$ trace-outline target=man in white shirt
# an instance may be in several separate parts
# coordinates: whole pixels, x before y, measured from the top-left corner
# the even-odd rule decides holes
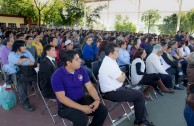
[[[120,69],[116,61],[116,60],[118,56],[118,45],[117,45],[113,43],[109,43],[105,48],[105,55],[106,55],[103,61],[99,70],[99,76],[100,88],[102,92],[103,94],[104,92],[104,98],[113,101],[120,102],[124,101],[125,102],[134,102],[135,114],[135,119],[134,124],[138,126],[142,125],[147,126],[154,126],[153,124],[146,120],[147,112],[145,106],[145,102],[143,94],[141,91],[132,89],[126,89],[123,85],[124,80],[125,82],[126,75]]]
[[[153,50],[151,54],[147,57],[146,62],[146,73],[149,74],[155,73],[159,74],[161,79],[165,85],[166,87],[171,89],[173,87],[172,78],[165,70],[162,66],[159,58],[163,53],[162,46],[158,44],[156,44],[153,48]]]

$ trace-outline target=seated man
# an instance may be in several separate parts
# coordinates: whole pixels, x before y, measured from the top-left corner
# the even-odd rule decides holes
[[[56,61],[55,62],[56,54],[55,47],[51,45],[46,45],[43,50],[46,55],[46,56],[40,64],[39,74],[40,82],[40,86],[39,84],[42,93],[45,98],[55,99],[56,98],[55,94],[52,89],[51,82],[51,78],[52,74],[56,71],[58,67]]]
[[[121,102],[123,101],[128,102],[132,102],[134,103],[135,113],[135,119],[134,124],[140,126],[144,125],[147,126],[154,126],[153,124],[146,120],[147,112],[145,106],[145,101],[143,93],[141,91],[132,89],[127,89],[123,86],[123,82],[124,82],[126,77],[125,74],[120,69],[116,61],[116,60],[118,56],[118,45],[117,45],[113,43],[109,43],[105,48],[105,55],[106,55],[103,61],[99,70],[99,79],[101,92],[104,93],[104,97],[112,101]]]
[[[26,66],[34,66],[35,64],[35,60],[29,51],[27,51],[25,46],[25,42],[21,40],[16,40],[18,41],[15,41],[12,47],[12,50],[8,56],[8,60],[10,68],[9,73],[9,74],[13,74],[17,73],[19,69],[18,69],[17,65]],[[32,107],[29,101],[29,99],[27,95],[27,84],[19,77],[17,77],[17,84],[18,91],[21,104],[23,109],[27,110],[28,111],[33,111],[35,110],[34,107]],[[15,81],[16,81],[16,80],[12,80]],[[14,83],[15,85],[15,82]]]
[[[51,79],[52,87],[55,93],[57,98],[58,108],[58,113],[60,117],[68,119],[72,122],[74,126],[86,126],[88,122],[88,118],[87,115],[94,116],[90,126],[103,126],[103,124],[106,118],[108,111],[107,113],[107,108],[100,103],[100,99],[96,90],[90,81],[88,76],[86,72],[81,66],[81,61],[77,52],[71,50],[64,52],[61,56],[61,60],[65,63],[63,64],[65,65],[60,68],[53,74]],[[84,89],[83,91],[84,86],[85,86],[91,96],[84,96]]]
[[[151,54],[147,57],[146,62],[146,72],[147,74],[151,74],[155,73],[159,74],[162,81],[165,85],[166,87],[171,89],[171,91],[173,86],[172,79],[171,75],[170,75],[166,72],[162,66],[159,58],[163,53],[162,46],[158,44],[156,44],[153,48],[153,50]],[[170,92],[173,93],[173,91]]]

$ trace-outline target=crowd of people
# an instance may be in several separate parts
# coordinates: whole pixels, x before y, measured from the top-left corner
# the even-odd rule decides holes
[[[173,94],[175,90],[185,90],[183,85],[188,86],[188,95],[186,99],[185,118],[187,122],[188,126],[194,124],[193,119],[189,116],[194,113],[193,88],[194,90],[192,75],[194,55],[194,38],[187,33],[179,30],[176,35],[164,35],[133,33],[120,33],[113,31],[109,32],[105,31],[85,30],[55,29],[16,29],[11,29],[1,30],[0,49],[1,69],[9,75],[8,79],[13,79],[12,75],[16,74],[18,82],[18,92],[22,108],[28,111],[34,111],[35,109],[30,103],[27,94],[27,83],[31,86],[31,82],[22,81],[21,76],[18,76],[22,68],[19,66],[28,66],[39,67],[39,85],[42,93],[45,98],[56,99],[58,106],[58,113],[60,117],[69,119],[76,126],[86,126],[88,121],[87,115],[94,116],[90,126],[102,126],[107,115],[108,111],[105,105],[101,104],[99,95],[92,83],[91,72],[91,63],[95,61],[102,61],[99,71],[99,80],[101,92],[106,99],[119,102],[134,102],[135,116],[134,124],[138,126],[154,126],[153,123],[147,120],[147,111],[145,105],[145,100],[151,100],[149,94],[154,90],[163,97],[164,93],[169,93]],[[130,78],[131,82],[132,88],[124,87],[125,78]],[[147,87],[142,91],[135,88],[144,84]],[[121,66],[126,66],[127,72],[123,73],[120,69]],[[87,90],[89,95],[84,95]]]

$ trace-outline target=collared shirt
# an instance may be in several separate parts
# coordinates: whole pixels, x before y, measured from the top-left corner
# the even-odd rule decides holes
[[[49,57],[51,56],[46,56],[52,63],[55,67],[55,65],[53,61],[55,61],[55,58]]]
[[[148,74],[157,73],[164,74],[168,74],[164,69],[162,66],[159,58],[156,54],[152,53],[147,57],[146,62],[146,73]]]
[[[8,64],[8,56],[11,51],[11,49],[6,46],[5,46],[1,49],[0,54],[0,56],[2,64],[3,65]]]
[[[180,53],[181,51],[182,56],[185,56],[183,57],[191,55],[190,54],[190,50],[188,46],[185,46],[185,48],[181,47],[182,48],[179,48]]]
[[[117,61],[120,67],[122,65],[127,65],[125,64],[129,65],[130,61],[130,57],[129,54],[126,49],[119,48],[118,52],[119,50],[119,55],[117,59]]]
[[[54,92],[58,92],[63,91],[65,92],[65,96],[69,98],[74,101],[76,101],[83,97],[84,95],[84,93],[83,86],[90,81],[88,75],[85,70],[85,69],[81,67],[73,73],[74,74],[68,72],[64,66],[60,68],[52,75],[51,80],[52,87]],[[57,97],[57,103],[60,104],[60,103]]]
[[[35,60],[31,53],[27,50],[26,51],[26,52],[22,54],[20,54],[16,52],[16,53],[12,51],[8,56],[8,60],[10,68],[9,73],[10,74],[16,73],[17,71],[15,65],[17,65],[21,56],[24,56],[28,58],[33,62],[35,62]],[[24,62],[23,61],[22,66],[28,66],[30,62],[29,60]]]
[[[119,67],[116,61],[111,58],[107,56],[106,55],[104,59],[99,70],[99,74],[98,77],[99,75],[100,88],[103,93],[108,92],[115,90],[119,88],[124,84],[122,83],[117,80],[116,80],[122,73],[122,72]]]

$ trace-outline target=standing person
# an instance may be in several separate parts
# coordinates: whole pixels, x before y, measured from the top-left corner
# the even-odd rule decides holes
[[[143,93],[141,91],[132,89],[126,89],[123,85],[124,82],[126,77],[125,73],[122,72],[119,67],[116,61],[116,60],[118,56],[118,45],[117,45],[113,43],[108,43],[110,44],[106,45],[105,51],[105,55],[106,55],[103,61],[99,70],[99,80],[101,92],[104,93],[104,97],[112,101],[119,102],[132,102],[134,103],[135,115],[135,119],[134,124],[138,126],[143,126],[141,125],[150,126],[154,126],[154,124],[153,124],[146,119],[147,113],[147,111],[145,107],[145,101]]]
[[[188,63],[187,74],[189,82],[188,86],[187,87],[187,92],[186,103],[184,111],[184,116],[187,123],[187,126],[193,126],[194,122],[194,77],[193,79],[194,71],[194,53],[192,52],[189,56],[188,61],[189,65]]]
[[[88,118],[87,115],[89,115],[94,116],[90,126],[103,126],[103,124],[106,118],[108,112],[106,107],[104,106],[100,103],[100,99],[96,90],[90,80],[86,72],[81,66],[81,61],[77,52],[71,50],[63,53],[62,56],[61,60],[63,60],[64,64],[64,66],[63,66],[56,71],[52,76],[51,81],[53,90],[55,93],[57,98],[58,108],[58,114],[61,118],[65,118],[70,120],[73,124],[75,126],[86,126],[88,122]],[[90,95],[91,96],[84,96],[84,92],[83,87],[85,86],[88,91]]]
[[[44,48],[44,52],[46,55],[46,56],[40,64],[39,76],[40,78],[40,86],[39,84],[42,93],[45,98],[55,99],[56,98],[55,94],[52,89],[51,82],[51,78],[52,74],[56,71],[58,67],[56,61],[55,62],[56,54],[55,47],[51,45],[46,45]]]

